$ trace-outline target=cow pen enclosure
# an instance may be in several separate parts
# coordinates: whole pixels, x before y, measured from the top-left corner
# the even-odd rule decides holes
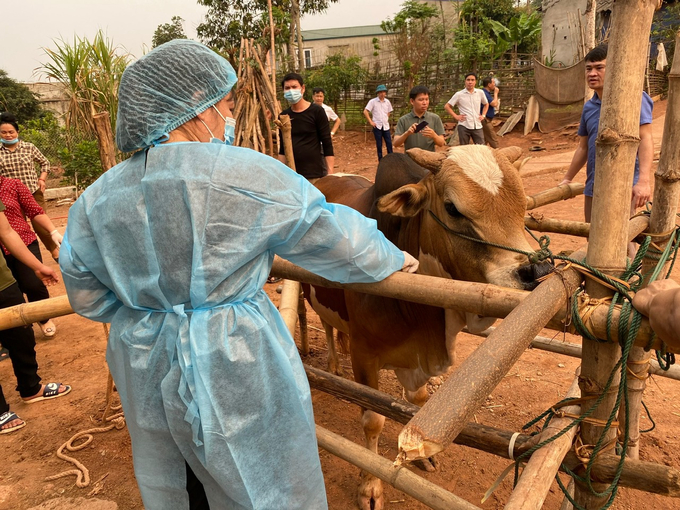
[[[523,457],[524,468],[510,497],[498,506],[513,509],[541,508],[558,472],[583,475],[589,456],[571,446],[577,426],[557,440],[535,450],[537,443],[560,432],[588,409],[590,400],[554,409],[554,416],[541,437],[515,431],[515,427],[480,425],[475,414],[529,346],[574,357],[588,357],[588,366],[611,355],[607,367],[584,366],[570,388],[564,387],[565,396],[575,398],[592,394],[604,395],[605,402],[613,394],[614,380],[611,393],[592,390],[606,388],[612,369],[621,358],[619,343],[625,342],[629,329],[622,325],[634,322],[620,306],[610,313],[609,304],[581,302],[586,330],[599,339],[610,338],[608,343],[584,340],[582,345],[538,336],[543,328],[561,332],[570,318],[572,297],[585,280],[588,296],[607,299],[613,291],[594,288],[598,281],[567,261],[533,292],[514,290],[488,284],[397,273],[380,283],[343,285],[326,281],[279,258],[275,261],[271,275],[285,278],[279,309],[292,333],[296,332],[298,320],[302,356],[308,355],[307,321],[297,281],[333,288],[345,288],[446,308],[459,308],[473,314],[502,318],[500,325],[475,334],[485,338],[481,345],[458,365],[423,408],[306,365],[310,386],[342,400],[374,411],[406,427],[400,434],[398,460],[375,454],[348,439],[317,425],[317,437],[321,448],[369,472],[432,509],[472,509],[481,507],[405,468],[409,461],[435,454],[454,443],[510,461]],[[662,153],[657,173],[651,214],[638,216],[629,221],[621,205],[630,186],[620,174],[626,164],[617,158],[631,157],[636,136],[622,119],[611,119],[619,110],[603,111],[602,124],[620,136],[602,140],[601,148],[609,166],[602,171],[610,182],[624,182],[619,186],[607,186],[607,197],[600,197],[591,224],[570,220],[558,220],[529,212],[524,223],[531,230],[588,238],[577,241],[585,247],[568,257],[574,259],[586,258],[590,265],[601,268],[604,274],[621,274],[626,259],[622,253],[626,240],[651,233],[658,249],[663,250],[673,231],[680,192],[679,147],[680,111],[678,83],[680,58],[673,64]],[[593,456],[587,471],[599,492],[609,483],[671,498],[680,498],[680,470],[657,462],[642,461],[637,458],[639,419],[632,397],[628,406],[628,456],[623,464],[608,441]],[[680,369],[674,366],[664,371],[644,348],[663,349],[662,344],[654,337],[648,322],[644,319],[634,327],[635,347],[628,356],[628,383],[631,395],[641,394],[647,373],[680,380]],[[64,316],[73,312],[65,296],[0,311],[0,329],[29,324],[44,318]],[[528,211],[580,195],[583,185],[555,186],[526,198]],[[601,508],[604,502],[580,482],[574,497],[583,508]],[[598,421],[584,420],[583,427],[593,429],[587,444],[596,445],[611,410],[604,410]],[[630,42],[622,41],[611,51],[609,78],[615,78],[621,54],[628,52]],[[643,5],[651,12],[655,2],[629,1],[628,7]],[[656,262],[645,257],[642,274],[649,273]],[[632,146],[613,156],[613,147],[621,146],[621,139]],[[611,95],[637,87],[623,83]],[[386,502],[386,508],[401,508],[401,500]],[[637,69],[626,70],[626,78],[636,79]],[[625,104],[625,98],[614,96],[612,103]],[[625,2],[617,2],[617,8],[626,9]],[[626,116],[636,109],[628,104]]]

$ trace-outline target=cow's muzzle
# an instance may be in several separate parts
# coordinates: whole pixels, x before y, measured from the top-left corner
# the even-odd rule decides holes
[[[521,266],[517,269],[517,274],[518,278],[525,290],[532,290],[536,288],[540,282],[542,278],[548,275],[554,271],[554,266],[552,263],[544,261],[536,264],[529,264]]]

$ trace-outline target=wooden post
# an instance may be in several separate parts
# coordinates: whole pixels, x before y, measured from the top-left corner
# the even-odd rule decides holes
[[[100,158],[103,171],[105,172],[112,167],[116,165],[115,148],[110,121],[110,117],[107,111],[93,116],[95,130],[97,135]]]
[[[289,167],[295,171],[296,171],[291,133],[292,127],[290,121],[290,117],[287,115],[280,115],[279,119],[275,120],[275,124],[280,128],[282,134],[285,154],[286,156],[286,162]]]
[[[514,309],[493,333],[456,369],[402,431],[399,436],[399,451],[397,462],[410,461],[431,456],[443,450],[455,438],[479,407],[519,358],[531,341],[553,316],[566,305],[567,301],[581,282],[580,276],[571,271],[566,271],[559,277],[550,278],[542,283],[524,299],[521,305]]]
[[[680,195],[680,52],[675,54],[669,77],[669,91],[660,160],[655,175],[653,206],[650,218],[649,233],[658,234],[671,231],[675,227],[677,206]],[[630,438],[627,455],[632,458],[639,459],[639,436],[640,404],[646,383],[646,375],[651,353],[639,347],[635,347],[631,351],[628,362],[630,376],[627,381],[629,396],[629,424],[625,419],[625,412],[621,412],[619,417],[622,427],[627,427]],[[643,259],[642,274],[649,276],[658,262],[650,258]],[[655,243],[662,249],[666,246],[668,239],[654,238]],[[664,278],[668,267],[667,263],[659,278]],[[676,36],[676,45],[680,43],[680,37]]]
[[[383,415],[399,423],[406,424],[418,411],[420,407],[402,400],[397,400],[385,393],[315,368],[305,365],[305,370],[311,387]],[[677,498],[680,497],[680,471],[672,467],[646,462],[626,460],[620,480],[621,486]],[[454,440],[456,444],[465,446],[501,457],[509,459],[509,446],[514,432],[471,422],[467,424]],[[616,475],[619,458],[612,455],[603,455],[598,457],[592,470],[593,476],[602,481],[607,482],[613,480]],[[513,450],[515,458],[527,451],[536,444],[536,437],[520,433],[515,439]],[[572,450],[564,459],[564,466],[573,471],[583,468]]]
[[[543,504],[566,453],[571,449],[573,439],[577,431],[577,426],[573,428],[557,439],[533,453],[523,471],[506,505],[504,510],[539,510]],[[544,429],[540,436],[540,442],[558,433],[572,422],[574,418],[564,417],[555,417],[550,422],[549,426]],[[570,398],[580,398],[580,390],[578,386],[578,377],[576,377],[565,397]],[[559,411],[579,416],[581,409],[579,404],[562,408]]]
[[[526,209],[529,210],[563,200],[566,200],[582,194],[585,187],[584,183],[568,183],[545,190],[527,198],[527,204]]]
[[[607,66],[596,147],[596,165],[591,226],[587,258],[589,264],[608,274],[619,274],[625,268],[627,251],[627,233],[634,165],[639,143],[639,119],[647,43],[654,11],[661,2],[658,0],[620,0],[613,5],[612,26],[607,59]],[[618,345],[584,339],[581,381],[581,392],[584,397],[601,393],[610,374],[622,353]],[[586,509],[599,509],[608,498],[597,498],[576,482],[575,500]],[[619,380],[617,376],[599,408],[591,416],[596,419],[606,420],[614,404]],[[585,445],[595,445],[602,434],[602,426],[584,422],[581,427],[581,439]],[[586,291],[592,298],[601,298],[611,295],[611,291],[590,279],[586,285]],[[611,429],[604,440],[603,445],[616,437],[616,429]],[[603,490],[599,484],[596,489]]]
[[[404,467],[393,465],[390,461],[351,441],[329,431],[317,425],[316,430],[317,440],[320,447],[335,455],[368,472],[435,510],[480,510],[478,507],[413,473]]]

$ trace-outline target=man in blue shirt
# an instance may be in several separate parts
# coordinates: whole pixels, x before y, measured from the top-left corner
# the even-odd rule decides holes
[[[482,121],[482,127],[485,140],[491,148],[498,148],[498,137],[493,128],[492,121],[495,115],[495,109],[499,107],[500,103],[498,96],[499,90],[493,77],[489,76],[484,78],[482,82],[483,85],[482,89],[487,99],[489,105],[485,117]],[[481,114],[483,110],[483,105],[480,110]]]
[[[594,95],[584,106],[578,131],[579,143],[568,170],[561,184],[570,183],[587,162],[587,171],[586,184],[584,192],[585,198],[584,210],[586,222],[590,222],[591,217],[595,168],[595,145],[598,131],[607,55],[607,45],[600,45],[589,52],[585,57],[588,86],[594,91]],[[650,185],[651,168],[654,148],[652,134],[652,118],[653,102],[647,93],[643,92],[641,106],[639,135],[640,141],[636,163],[632,192],[631,211],[631,217],[637,208],[644,206],[649,199],[651,194]],[[629,256],[631,251],[629,245]]]

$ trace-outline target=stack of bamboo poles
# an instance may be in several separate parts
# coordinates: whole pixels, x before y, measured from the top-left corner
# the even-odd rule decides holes
[[[259,45],[254,44],[253,40],[243,39],[239,54],[238,79],[236,93],[236,105],[233,113],[236,120],[236,135],[234,145],[249,148],[275,157],[275,132],[272,128],[272,122],[277,118],[282,109],[276,96],[275,84],[267,74],[263,62],[265,54]]]

